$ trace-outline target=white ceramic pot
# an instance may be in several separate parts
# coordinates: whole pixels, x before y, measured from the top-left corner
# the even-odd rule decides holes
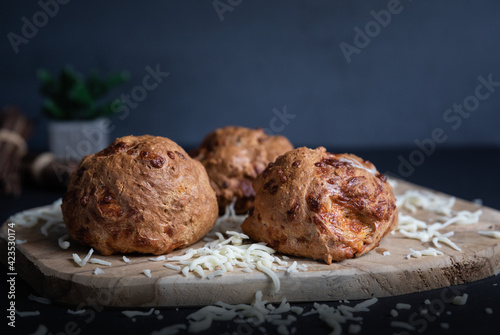
[[[84,121],[80,120],[70,121],[50,121],[48,125],[49,145],[52,152],[56,157],[65,161],[80,161],[86,155],[94,153],[103,149],[109,144],[109,131],[110,119],[101,118],[99,119]]]

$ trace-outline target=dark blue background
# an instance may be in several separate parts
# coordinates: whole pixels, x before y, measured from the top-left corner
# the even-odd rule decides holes
[[[280,131],[296,145],[325,146],[341,151],[363,148],[397,147],[416,148],[414,141],[430,137],[434,128],[443,128],[448,138],[437,146],[500,146],[500,87],[454,130],[443,118],[445,111],[474,93],[480,74],[500,83],[500,1],[401,1],[399,14],[392,15],[390,23],[348,62],[342,53],[340,43],[354,44],[355,27],[365,30],[365,25],[374,19],[370,12],[386,9],[389,1],[233,1],[232,10],[224,12],[222,21],[211,1],[91,1],[73,0],[59,7],[58,11],[16,54],[8,38],[10,32],[21,34],[23,16],[30,20],[42,7],[35,1],[8,1],[0,4],[0,69],[0,104],[18,104],[30,116],[40,115],[41,98],[37,91],[36,70],[42,66],[56,72],[66,63],[85,73],[94,68],[104,73],[126,69],[131,75],[130,82],[113,92],[112,99],[131,92],[135,86],[142,84],[146,66],[158,66],[171,74],[123,119],[113,117],[113,137],[145,133],[166,136],[187,147],[196,146],[211,129],[229,124],[268,128],[274,116],[273,108],[296,116]],[[45,119],[40,117],[41,122],[30,142],[31,148],[46,149]]]

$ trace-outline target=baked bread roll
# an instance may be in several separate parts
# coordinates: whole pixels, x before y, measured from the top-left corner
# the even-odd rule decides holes
[[[284,136],[267,136],[263,129],[252,129],[235,126],[228,126],[214,131],[207,135],[199,147],[190,154],[201,162],[207,170],[211,184],[217,195],[220,215],[225,212],[225,208],[236,198],[235,209],[238,214],[246,213],[252,206],[255,193],[252,187],[252,183],[256,176],[265,169],[268,164],[276,159],[280,155],[294,148]]]
[[[397,226],[398,215],[392,188],[384,176],[379,173],[371,163],[351,154],[330,154],[322,146],[314,150],[303,147],[288,152],[279,157],[272,163],[254,180],[253,187],[256,193],[253,209],[242,225],[242,230],[254,240],[265,242],[274,249],[282,253],[324,260],[327,264],[363,255],[377,246],[382,238]]]
[[[106,148],[95,154],[84,157],[70,180],[67,192],[63,198],[62,209],[64,220],[71,238],[81,243],[92,247],[104,255],[116,253],[131,253],[164,254],[176,249],[185,247],[201,239],[213,226],[218,216],[217,201],[206,172],[202,165],[188,156],[186,152],[174,142],[166,138],[146,135],[118,138]]]

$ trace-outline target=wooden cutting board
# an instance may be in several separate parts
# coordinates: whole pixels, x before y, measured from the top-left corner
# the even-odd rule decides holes
[[[361,257],[328,265],[322,262],[309,259],[290,257],[289,264],[295,260],[300,264],[307,264],[308,271],[295,273],[277,272],[281,282],[281,290],[275,294],[273,282],[264,273],[257,271],[247,273],[235,268],[235,271],[209,280],[191,274],[187,277],[174,270],[163,267],[164,262],[154,262],[147,260],[153,256],[127,255],[132,263],[126,264],[120,255],[104,256],[94,253],[93,257],[112,262],[111,267],[88,263],[82,268],[71,259],[74,252],[83,258],[90,249],[72,241],[68,250],[59,248],[57,239],[65,233],[63,228],[51,230],[48,237],[41,234],[40,224],[32,228],[16,227],[16,239],[28,241],[17,246],[16,261],[16,273],[31,286],[39,295],[61,303],[76,305],[88,305],[126,307],[199,306],[221,301],[229,303],[249,303],[253,301],[256,291],[261,290],[266,301],[277,302],[285,298],[289,301],[321,301],[392,296],[428,290],[479,280],[497,273],[500,269],[500,240],[477,234],[478,230],[500,230],[500,212],[482,206],[483,213],[478,224],[463,226],[454,226],[441,231],[455,230],[455,235],[451,238],[463,251],[456,251],[445,245],[440,249],[445,255],[406,259],[410,247],[421,251],[432,244],[408,239],[398,233],[385,237],[378,248]],[[477,210],[481,206],[458,199],[453,210]],[[401,194],[407,190],[424,188],[399,180],[394,193]],[[3,224],[0,237],[2,251],[7,249],[7,225]],[[435,215],[421,210],[412,216],[424,221]],[[151,269],[152,278],[148,278],[141,272],[145,269]],[[93,275],[95,267],[103,269],[105,274]],[[1,262],[7,264],[6,253],[1,252]],[[197,242],[192,248],[202,247],[205,242]],[[180,250],[169,255],[182,255],[186,250]],[[388,250],[391,255],[383,256],[382,250]]]

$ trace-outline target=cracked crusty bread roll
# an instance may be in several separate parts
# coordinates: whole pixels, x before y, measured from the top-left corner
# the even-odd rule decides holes
[[[219,214],[223,214],[226,208],[236,197],[235,209],[238,214],[246,213],[251,208],[255,194],[251,184],[256,176],[265,169],[269,162],[273,161],[280,155],[294,148],[284,136],[267,136],[263,129],[252,129],[236,126],[228,126],[216,130],[207,135],[199,147],[191,153],[192,157],[200,161],[206,169],[212,186],[216,192],[219,206]]]
[[[279,252],[292,255],[322,259],[329,264],[333,261],[338,261],[363,255],[377,246],[382,238],[397,226],[398,217],[393,190],[384,176],[379,173],[371,163],[351,154],[330,154],[322,146],[314,150],[303,147],[288,152],[279,157],[272,163],[254,180],[253,187],[256,193],[253,208],[242,225],[242,230],[254,240],[265,242]]]
[[[100,152],[83,158],[78,168],[72,175],[67,192],[63,198],[62,210],[67,229],[72,239],[92,247],[104,255],[116,253],[137,253],[164,254],[189,245],[199,240],[213,227],[218,215],[217,200],[205,170],[199,162],[190,158],[184,150],[174,142],[165,137],[145,136],[130,136],[119,138]]]

